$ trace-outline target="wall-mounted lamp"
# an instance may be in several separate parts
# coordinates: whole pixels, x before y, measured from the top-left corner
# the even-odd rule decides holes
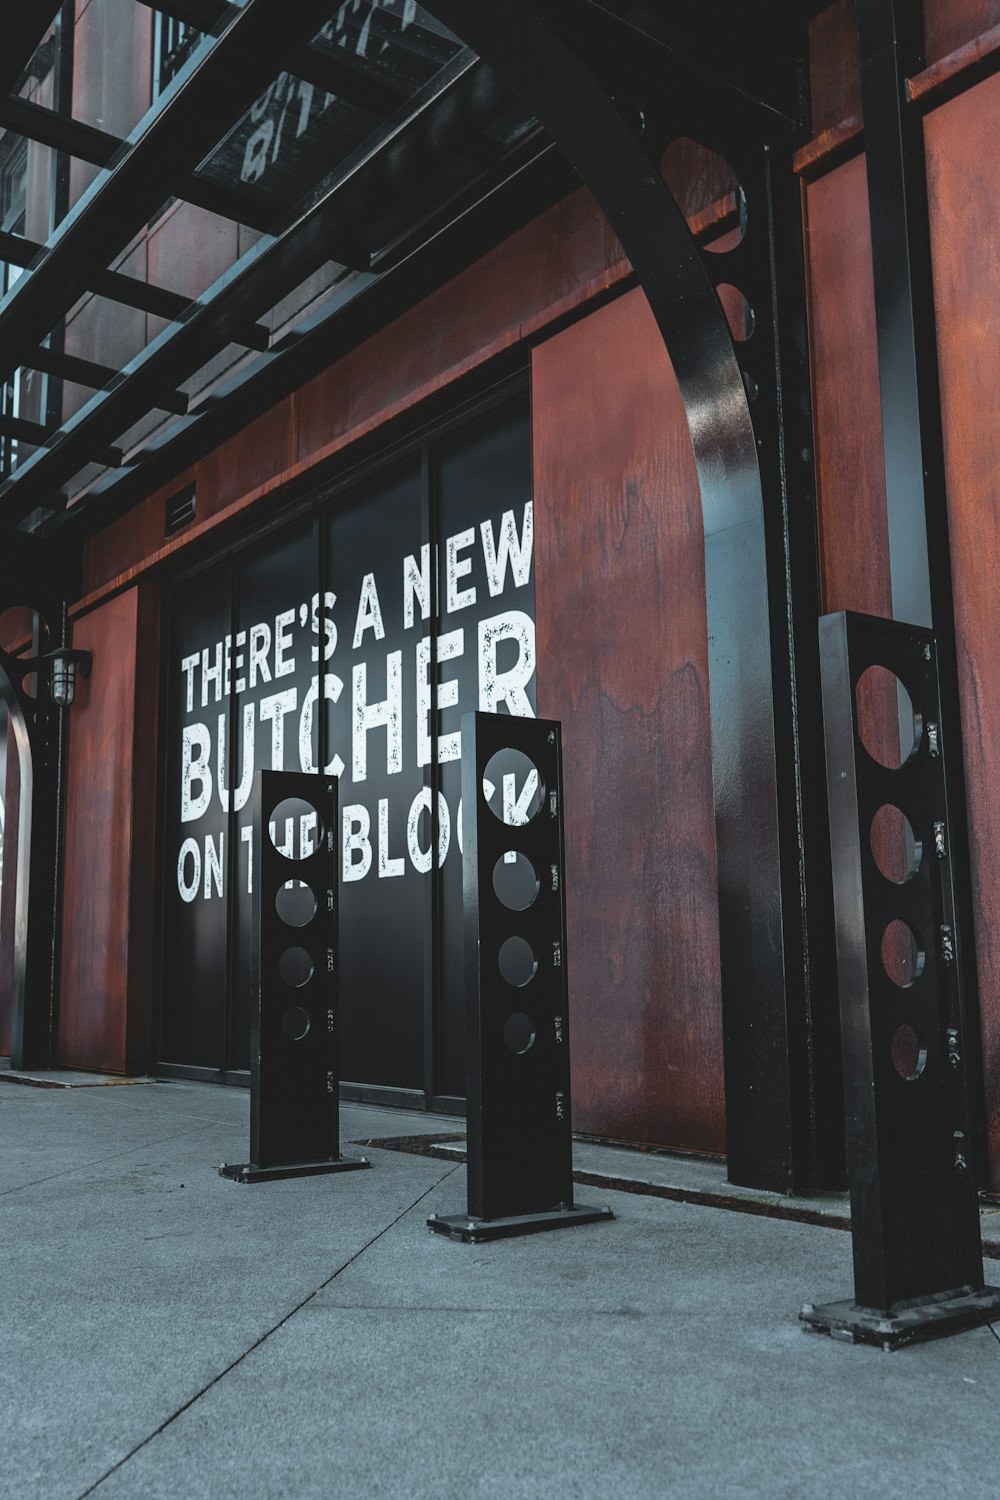
[[[92,666],[92,653],[88,650],[79,650],[62,645],[47,653],[43,659],[49,663],[49,691],[52,702],[59,708],[69,707],[75,699],[77,671],[85,678],[89,677]]]

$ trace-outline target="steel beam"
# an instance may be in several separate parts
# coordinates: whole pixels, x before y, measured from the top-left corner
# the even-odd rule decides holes
[[[135,130],[112,168],[92,184],[51,238],[30,277],[21,279],[0,305],[0,382],[7,380],[31,349],[38,346],[95,278],[162,206],[237,118],[257,99],[289,52],[315,34],[329,15],[329,0],[302,0],[293,8],[283,0],[247,0],[216,41],[201,44],[182,80],[177,80]]]
[[[961,983],[965,1035],[971,1048],[970,1105],[977,1175],[987,1182],[986,1135],[969,840],[951,574],[950,550],[922,117],[906,100],[905,79],[920,71],[923,61],[922,11],[907,0],[856,0],[861,55],[862,95],[869,198],[893,614],[901,623],[932,628],[937,639],[940,665],[945,782],[952,839],[952,868],[956,891],[956,954]]]
[[[170,325],[125,368],[120,384],[100,392],[67,423],[48,448],[31,456],[0,489],[0,517],[9,524],[23,517],[81,470],[95,449],[113,441],[158,402],[158,393],[178,386],[233,337],[233,333],[278,300],[328,260],[331,240],[348,226],[352,234],[360,233],[372,208],[418,178],[421,171],[469,131],[469,113],[455,106],[479,65],[474,55],[465,53],[428,86],[411,115],[387,131],[375,144],[332,174],[306,210],[278,237],[263,236],[227,273],[201,295],[182,322]],[[505,95],[499,87],[482,95],[473,89],[475,110],[498,108]]]
[[[51,523],[54,531],[79,541],[105,527],[156,488],[168,482],[286,396],[437,288],[495,245],[500,235],[513,233],[569,191],[577,180],[556,147],[548,143],[514,172],[379,275],[360,275],[345,285],[337,295],[263,355],[213,390],[211,400],[154,438],[118,472],[100,477],[85,498]]]
[[[103,168],[111,162],[124,143],[119,137],[28,100],[16,98],[0,101],[0,126],[54,150]],[[262,231],[272,229],[276,216],[274,206],[262,195],[253,189],[216,180],[204,173],[194,172],[178,183],[173,195],[217,215]]]
[[[109,299],[169,321],[176,320],[190,305],[190,299],[181,295],[117,272],[102,271],[94,274],[89,290]],[[4,231],[0,231],[0,260],[27,269],[44,253],[45,246],[38,242]]]
[[[24,363],[27,367],[61,380],[68,381],[95,389],[101,389],[120,377],[120,372],[114,369],[83,358],[44,347],[34,350]],[[189,400],[184,391],[174,390],[162,393],[155,404],[158,409],[182,416],[188,412]]]
[[[54,438],[59,429],[53,429],[27,419],[8,415],[0,415],[0,435],[41,448]],[[117,467],[121,465],[123,458],[122,450],[113,446],[94,450],[88,460],[108,467]]]

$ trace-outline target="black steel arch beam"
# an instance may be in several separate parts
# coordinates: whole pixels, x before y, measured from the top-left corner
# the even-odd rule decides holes
[[[39,1069],[53,1066],[58,1000],[58,870],[60,831],[62,821],[60,756],[64,748],[64,727],[44,690],[35,698],[26,691],[25,676],[40,665],[35,657],[13,656],[0,649],[0,694],[8,709],[8,753],[17,755],[20,781],[19,812],[17,821],[11,1014],[11,1062],[15,1069]],[[55,542],[16,532],[5,537],[0,562],[0,602],[4,608],[19,604],[35,612],[39,628],[33,632],[32,655],[65,640],[65,600],[79,593],[79,570],[72,551]]]
[[[31,275],[17,284],[0,305],[0,382],[9,378],[25,353],[40,344],[59,319],[171,195],[180,181],[193,172],[208,150],[261,93],[289,52],[315,35],[329,15],[329,0],[301,0],[293,7],[284,0],[248,0],[215,41],[203,43],[183,77],[183,87],[171,87],[156,105],[154,117],[136,127],[117,162],[91,185],[53,235]]]
[[[424,0],[426,7],[480,54],[539,118],[588,186],[623,244],[664,338],[685,407],[700,482],[705,533],[713,755],[719,877],[723,1007],[743,1038],[740,1090],[726,1089],[731,1176],[752,1185],[789,1188],[795,1181],[784,924],[764,501],[752,416],[725,317],[685,220],[658,173],[594,75],[530,2],[510,0],[501,9],[485,0]]]

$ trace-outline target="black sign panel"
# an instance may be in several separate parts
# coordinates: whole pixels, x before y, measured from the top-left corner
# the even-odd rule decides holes
[[[228,914],[225,898],[230,841],[228,819],[220,808],[217,794],[219,718],[225,720],[224,645],[230,622],[232,571],[227,563],[203,573],[174,591],[171,602],[167,673],[165,825],[168,831],[163,884],[163,985],[161,999],[160,1061],[218,1069],[224,1067],[228,937]]]
[[[535,715],[533,534],[527,401],[518,397],[413,454],[237,555],[235,569],[219,568],[176,590],[172,601],[166,755],[168,783],[165,862],[164,1061],[247,1069],[252,1003],[250,968],[253,825],[249,805],[255,772],[270,768],[339,778],[341,1074],[344,1081],[458,1096],[464,1093],[460,716],[468,710]],[[509,767],[494,790],[515,812],[531,789]],[[308,852],[316,830],[294,818],[279,834],[296,853]]]
[[[417,682],[429,632],[419,598],[427,578],[419,582],[407,562],[417,568],[422,551],[420,463],[416,457],[364,489],[348,506],[334,508],[328,518],[327,571],[333,635],[325,682],[331,722],[330,764],[340,779],[341,835],[341,1068],[343,1079],[417,1089],[423,1088],[424,944],[427,940],[421,874],[415,861],[424,784]]]
[[[461,799],[461,715],[471,710],[534,717],[536,702],[531,454],[527,410],[519,404],[494,413],[442,444],[435,456],[439,528],[443,541],[438,644],[440,798],[456,823]],[[441,893],[441,1022],[438,1058],[440,1093],[465,1094],[465,1015],[462,920],[462,860],[457,838],[452,837],[453,850],[443,863]],[[525,800],[533,791],[512,763],[491,791],[495,807],[505,798],[512,820],[522,820]]]
[[[217,803],[220,813],[232,812],[234,864],[232,986],[230,1066],[243,1069],[249,1066],[249,1040],[253,1006],[250,966],[254,827],[250,802],[255,774],[261,770],[317,772],[320,716],[317,710],[321,624],[318,553],[314,523],[309,520],[279,534],[243,556],[238,567],[236,625],[227,721],[220,715],[217,732],[227,738],[230,771]],[[278,843],[294,859],[309,854],[316,841],[315,821],[305,814],[278,831]]]

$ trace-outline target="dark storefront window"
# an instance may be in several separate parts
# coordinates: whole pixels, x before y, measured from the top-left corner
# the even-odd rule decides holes
[[[329,770],[340,778],[342,1074],[346,1082],[442,1097],[464,1092],[463,1051],[459,719],[469,707],[533,715],[535,702],[533,527],[527,400],[520,395],[421,445],[172,591],[168,640],[161,1062],[222,1073],[246,1070],[249,1058],[252,776],[260,768]],[[292,820],[275,836],[308,843],[311,829]],[[512,785],[497,792],[516,800],[525,790]]]

